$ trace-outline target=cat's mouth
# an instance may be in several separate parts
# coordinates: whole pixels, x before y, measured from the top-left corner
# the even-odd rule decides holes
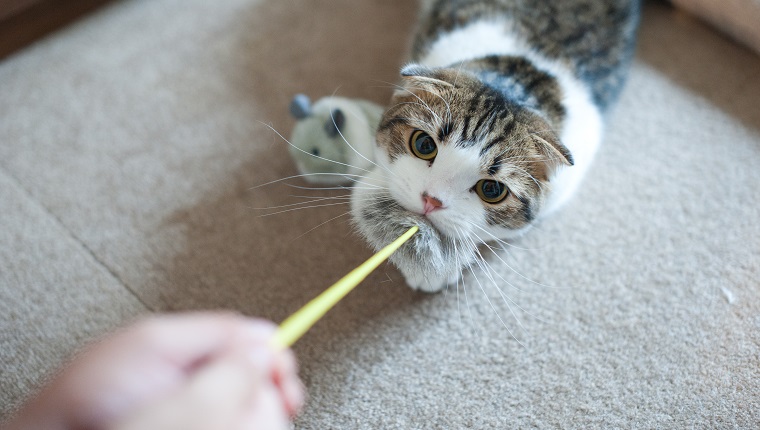
[[[404,209],[410,217],[414,219],[418,225],[423,225],[430,228],[435,231],[436,234],[442,237],[446,237],[445,231],[433,220],[425,214],[418,211],[411,210],[404,207]]]
[[[396,206],[403,212],[403,217],[408,219],[412,223],[421,227],[426,227],[429,231],[433,232],[440,237],[447,237],[446,230],[440,223],[433,219],[428,215],[424,213],[424,208],[408,207],[411,205],[405,203],[405,199],[397,197],[390,193]],[[429,212],[432,213],[436,213],[440,211]]]

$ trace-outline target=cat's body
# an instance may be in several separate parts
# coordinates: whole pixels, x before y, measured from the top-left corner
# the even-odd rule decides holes
[[[424,2],[410,64],[402,70],[403,82],[382,119],[377,134],[376,167],[355,187],[352,198],[352,215],[359,230],[376,249],[396,238],[412,225],[420,225],[420,233],[391,258],[413,288],[434,292],[455,281],[479,256],[477,247],[484,242],[509,238],[524,232],[537,220],[556,209],[575,192],[601,141],[603,114],[616,97],[624,81],[633,50],[641,1],[637,0],[434,0]]]

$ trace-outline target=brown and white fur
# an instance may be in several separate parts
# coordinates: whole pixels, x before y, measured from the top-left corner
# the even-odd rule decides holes
[[[439,0],[424,2],[410,64],[401,69],[402,81],[381,121],[376,136],[375,167],[355,186],[352,196],[352,217],[359,231],[376,249],[390,242],[414,224],[421,230],[391,258],[412,288],[434,293],[454,281],[480,257],[478,245],[511,238],[524,233],[537,221],[556,210],[575,193],[601,142],[604,112],[617,96],[632,54],[640,7],[639,0]]]

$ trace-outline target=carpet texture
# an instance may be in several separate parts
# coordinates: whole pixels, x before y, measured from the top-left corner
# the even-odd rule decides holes
[[[646,5],[636,60],[627,87],[610,115],[604,145],[579,194],[564,210],[496,255],[484,253],[487,263],[505,279],[494,284],[480,267],[465,275],[466,288],[429,296],[408,290],[396,269],[385,265],[295,345],[310,400],[296,423],[297,429],[620,428],[758,429],[760,405],[760,57],[665,3],[653,2]],[[340,195],[345,193],[294,189],[282,183],[253,188],[296,173],[283,142],[266,124],[288,136],[293,123],[286,110],[293,93],[304,92],[315,98],[334,93],[386,103],[409,42],[416,6],[407,0],[354,2],[349,0],[229,1],[131,0],[117,2],[0,63],[0,412],[5,418],[77,348],[114,327],[150,312],[224,308],[279,321],[371,254],[351,229],[344,204],[268,215],[264,208],[304,201],[291,195]]]
[[[719,2],[708,0],[670,0],[675,4],[696,15],[708,22],[718,27],[739,41],[744,43],[751,48],[760,53],[760,5],[760,0],[723,0]]]

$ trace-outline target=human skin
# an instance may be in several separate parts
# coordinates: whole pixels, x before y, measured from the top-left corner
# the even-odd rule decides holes
[[[304,401],[303,388],[298,378],[296,361],[292,351],[275,346],[272,340],[277,326],[263,320],[246,318],[235,314],[193,313],[154,316],[121,330],[88,347],[59,372],[38,394],[27,402],[7,426],[8,430],[37,429],[83,429],[134,430],[161,429],[170,430],[253,429],[285,429]]]

